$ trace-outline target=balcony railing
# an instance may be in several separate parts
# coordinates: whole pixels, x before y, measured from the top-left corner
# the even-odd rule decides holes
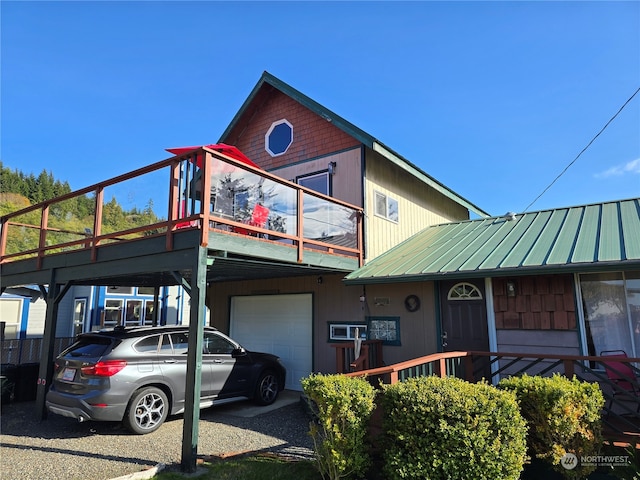
[[[448,352],[429,355],[389,366],[348,373],[349,376],[366,376],[372,385],[376,386],[380,383],[393,384],[408,378],[428,375],[453,376],[472,382],[476,382],[484,378],[489,382],[497,383],[500,378],[523,374],[547,376],[557,373],[571,378],[575,377],[581,380],[598,383],[605,399],[602,415],[605,434],[608,438],[640,445],[640,364],[640,358],[620,358],[588,356],[572,356],[485,352]],[[628,366],[630,370],[622,369],[623,365]]]
[[[37,258],[37,268],[41,268],[43,257],[76,250],[91,250],[91,259],[96,260],[98,249],[105,245],[133,241],[153,236],[166,236],[167,251],[173,249],[173,234],[186,229],[200,229],[202,246],[207,246],[211,230],[234,234],[254,236],[257,240],[273,241],[298,248],[298,261],[302,262],[305,250],[311,249],[355,258],[362,265],[362,209],[318,193],[204,147],[187,154],[173,157],[100,183],[5,215],[0,218],[0,263],[30,258]]]

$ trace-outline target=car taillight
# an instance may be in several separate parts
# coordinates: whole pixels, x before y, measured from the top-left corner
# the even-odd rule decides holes
[[[82,367],[81,370],[83,375],[94,376],[104,376],[109,377],[114,375],[123,369],[128,363],[124,360],[110,360],[106,361],[100,361],[95,364],[91,366]]]

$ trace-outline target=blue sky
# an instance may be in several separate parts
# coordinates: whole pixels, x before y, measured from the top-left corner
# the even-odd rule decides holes
[[[640,86],[640,2],[78,2],[1,1],[1,132],[0,157],[5,167],[39,174],[44,168],[76,190],[168,157],[163,148],[216,142],[265,69],[370,134],[491,215],[522,211],[553,181]],[[640,97],[639,93],[580,158],[529,210],[536,210],[640,196]]]

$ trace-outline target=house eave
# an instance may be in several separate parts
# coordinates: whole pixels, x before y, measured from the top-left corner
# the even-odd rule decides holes
[[[552,265],[529,267],[522,267],[457,271],[432,272],[412,275],[357,277],[353,278],[345,277],[342,282],[346,285],[365,285],[420,282],[480,278],[514,277],[538,275],[598,273],[608,271],[627,271],[640,269],[640,260],[631,260],[633,261],[595,262],[591,263]]]

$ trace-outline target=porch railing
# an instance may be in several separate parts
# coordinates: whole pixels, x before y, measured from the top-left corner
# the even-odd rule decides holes
[[[305,250],[312,249],[356,258],[362,265],[362,209],[306,188],[212,150],[203,147],[187,154],[173,157],[97,184],[0,217],[0,263],[36,257],[39,270],[45,256],[77,250],[90,250],[92,260],[96,261],[98,250],[105,245],[136,240],[152,236],[166,236],[167,251],[173,249],[173,235],[184,229],[201,229],[201,245],[206,246],[210,229],[255,236],[257,240],[274,241],[297,248],[298,261],[302,262]],[[254,213],[258,204],[267,217],[256,223]],[[119,218],[124,210],[130,215],[126,218]]]
[[[361,346],[361,354],[356,359],[355,352],[355,346],[353,342],[345,342],[330,345],[336,350],[336,373],[343,373],[366,370],[379,367],[384,365],[383,354],[383,340],[363,340]]]
[[[494,352],[447,352],[429,355],[392,365],[355,372],[346,373],[350,376],[365,376],[375,387],[381,383],[392,384],[414,377],[430,375],[447,376],[455,376],[471,382],[477,382],[484,378],[490,383],[497,383],[501,378],[523,374],[549,376],[556,373],[569,377],[599,384],[605,400],[602,416],[606,436],[611,439],[640,445],[640,368],[640,358],[620,358],[589,356],[567,356],[543,354],[530,354]],[[633,373],[622,378],[626,385],[613,381],[612,377],[620,377],[621,368],[616,368],[616,364],[629,366]]]

